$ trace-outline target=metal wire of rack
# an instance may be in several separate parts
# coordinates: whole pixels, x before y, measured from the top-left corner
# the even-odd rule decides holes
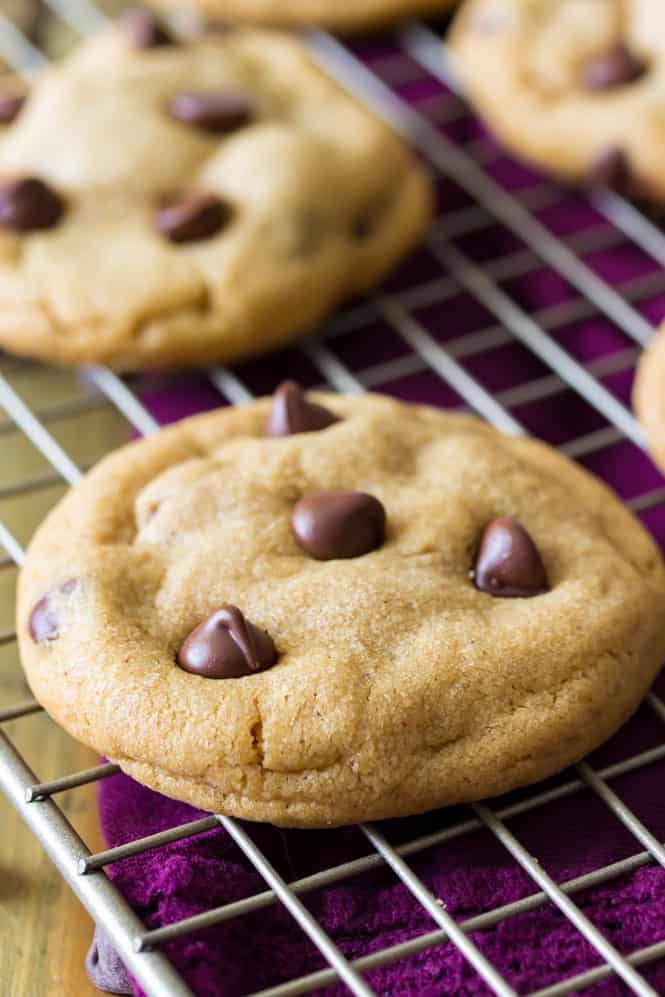
[[[238,822],[217,814],[92,855],[55,802],[56,794],[104,779],[119,770],[106,763],[41,784],[4,731],[0,728],[0,786],[95,920],[103,925],[126,965],[151,997],[192,994],[158,946],[193,931],[281,902],[316,946],[329,967],[260,992],[262,997],[293,997],[341,979],[356,996],[373,993],[362,974],[447,941],[457,946],[492,991],[505,997],[515,992],[471,940],[470,934],[551,902],[567,917],[601,957],[601,965],[537,991],[540,997],[578,992],[615,973],[633,993],[653,996],[656,992],[639,969],[665,956],[665,940],[627,955],[620,954],[589,920],[572,898],[579,892],[656,861],[665,868],[665,848],[608,785],[613,779],[665,759],[665,702],[652,692],[646,702],[663,729],[662,744],[599,770],[581,762],[571,777],[552,788],[535,790],[518,801],[494,810],[487,802],[473,806],[467,819],[394,847],[377,825],[360,827],[372,851],[364,856],[287,884]],[[602,314],[640,347],[654,330],[636,306],[665,292],[665,237],[656,224],[614,193],[592,194],[592,207],[610,226],[559,238],[536,215],[557,202],[558,190],[546,181],[531,186],[517,199],[486,171],[493,154],[486,141],[452,142],[441,127],[470,117],[442,55],[440,39],[424,25],[412,25],[396,35],[393,55],[367,66],[353,50],[321,32],[305,37],[315,59],[344,86],[384,117],[415,146],[440,177],[451,178],[473,201],[440,216],[427,239],[427,249],[439,268],[435,276],[392,291],[385,290],[342,312],[299,348],[325,385],[343,391],[361,391],[429,370],[467,406],[505,432],[519,434],[527,431],[513,411],[526,403],[552,398],[568,386],[602,416],[602,427],[563,443],[561,451],[582,459],[624,440],[643,450],[644,434],[625,404],[602,382],[607,376],[632,370],[638,351],[632,346],[584,364],[559,345],[553,333],[572,322]],[[103,872],[113,862],[203,832],[221,824],[267,884],[263,892],[163,927],[147,930]],[[434,920],[437,929],[349,962],[299,899],[308,892],[387,865]],[[508,819],[578,793],[589,788],[642,846],[634,855],[558,885],[505,825]],[[407,863],[409,857],[482,828],[496,837],[532,879],[535,891],[525,898],[456,923]],[[160,427],[140,399],[141,379],[124,380],[105,368],[90,368],[84,375],[97,394],[71,404],[49,404],[34,412],[0,373],[0,403],[14,425],[46,459],[52,470],[0,492],[24,495],[61,480],[73,485],[82,471],[49,431],[49,422],[64,412],[75,415],[94,405],[113,405],[139,434],[150,435]],[[517,339],[543,363],[545,374],[495,394],[465,368],[465,362]],[[493,324],[441,343],[418,317],[419,309],[454,299],[462,291],[492,315]],[[340,337],[380,320],[409,349],[357,371],[335,349]],[[564,277],[576,293],[572,298],[529,314],[501,285],[533,272],[545,264]],[[610,286],[581,257],[629,239],[660,266],[653,272]],[[46,59],[0,12],[0,55],[19,72],[30,76]],[[459,245],[467,237],[498,223],[520,240],[520,246],[481,266]],[[48,6],[82,36],[102,26],[106,17],[87,0],[48,0]],[[237,372],[217,367],[206,374],[225,401],[242,404],[253,393]],[[412,107],[398,91],[419,72],[442,81],[441,93]],[[25,553],[13,533],[0,521],[1,569],[20,565]],[[632,498],[628,505],[638,514],[665,505],[663,483]],[[41,710],[30,698],[0,711],[0,726]],[[0,645],[14,644],[14,632],[0,633]]]

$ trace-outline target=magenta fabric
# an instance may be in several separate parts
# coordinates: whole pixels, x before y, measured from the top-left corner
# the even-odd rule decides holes
[[[165,951],[199,997],[238,997],[322,967],[324,962],[284,909],[275,905],[166,945]],[[115,864],[108,872],[149,928],[159,926],[263,890],[264,883],[222,829]],[[641,851],[641,846],[594,795],[587,790],[508,822],[511,828],[559,883]],[[305,895],[307,905],[345,954],[352,959],[432,930],[433,923],[394,875],[384,869]],[[488,832],[480,831],[411,857],[410,863],[452,915],[460,922],[535,892],[535,885]],[[550,903],[471,936],[519,993],[528,993],[600,963],[593,949]],[[620,951],[627,953],[665,938],[665,870],[653,861],[636,871],[575,896],[582,909]],[[396,997],[486,994],[488,988],[452,945],[443,944],[367,975],[377,994]],[[198,812],[152,793],[121,774],[102,783],[99,799],[101,825],[110,846],[196,818]],[[285,832],[266,826],[250,826],[250,832],[285,878],[291,880],[371,850],[356,828],[324,832]],[[515,395],[507,400],[513,414],[531,432],[558,446],[608,425],[601,414],[567,387],[554,384],[551,395],[537,402]],[[513,339],[464,357],[463,366],[495,394],[548,377],[551,372],[532,354]],[[649,458],[625,439],[592,452],[581,463],[607,480],[625,500],[664,485]],[[330,350],[355,373],[411,354],[407,343],[370,310],[362,327],[329,340]],[[143,385],[145,402],[163,423],[224,403],[203,373],[157,378]],[[636,344],[597,313],[553,328],[552,335],[574,357],[586,365],[619,359]],[[493,316],[464,292],[443,304],[413,306],[412,314],[442,345],[496,325]],[[665,840],[665,763],[657,763],[612,781],[612,786],[660,841]],[[237,367],[238,375],[254,393],[270,393],[283,377],[297,377],[306,385],[320,384],[321,376],[304,353],[295,348]],[[530,314],[575,300],[576,292],[544,263],[523,277],[501,280],[502,287]],[[639,285],[659,267],[635,245],[621,238],[611,248],[583,254],[587,263],[613,286]],[[664,742],[665,727],[646,704],[628,726],[590,760],[598,768]],[[463,401],[433,372],[417,365],[376,384],[378,391],[449,408]],[[553,231],[568,238],[608,226],[582,196],[562,189],[538,216]],[[496,224],[458,242],[473,260],[490,267],[499,257],[524,247],[509,233]],[[423,248],[386,283],[387,292],[400,293],[446,276],[434,255]],[[446,97],[442,86],[409,64],[397,91],[428,114]],[[386,825],[388,837],[395,843],[452,823],[471,812],[462,808]],[[503,187],[521,193],[543,179],[494,151],[488,169]],[[356,43],[359,54],[380,73],[394,72],[395,44],[388,38]],[[633,375],[629,361],[601,377],[606,387],[628,405]],[[466,116],[441,129],[460,142],[484,137],[474,118]],[[665,294],[643,294],[636,307],[655,324],[665,316]],[[471,202],[451,181],[439,182],[440,206],[455,210]],[[661,544],[665,543],[665,505],[640,514]],[[642,970],[658,993],[665,993],[665,961],[651,963]],[[614,975],[587,992],[608,997],[629,992]],[[328,994],[347,992],[338,984]]]
[[[93,940],[85,960],[85,965],[89,978],[98,989],[108,993],[126,995],[133,995],[133,988],[125,967],[105,931],[100,927],[96,927]]]
[[[238,997],[323,967],[324,962],[282,906],[273,906],[186,937],[164,947],[165,951],[199,997]],[[156,927],[262,891],[266,886],[222,828],[118,863],[109,870],[112,878],[148,927]],[[353,958],[409,939],[434,929],[435,924],[389,870],[372,872],[306,895],[306,904],[346,955]],[[510,820],[509,826],[559,883],[641,851],[641,847],[589,791]],[[538,889],[487,831],[479,831],[416,855],[409,862],[458,922],[534,893]],[[488,931],[473,933],[473,940],[520,993],[527,993],[598,964],[593,949],[550,903],[532,912],[513,917]],[[621,951],[628,953],[665,937],[665,870],[654,863],[575,897],[585,913]],[[367,975],[375,993],[395,997],[487,994],[489,990],[452,945],[444,944]],[[106,841],[113,846],[201,816],[200,812],[151,792],[122,774],[105,781],[100,791],[100,815]],[[245,825],[271,861],[288,881],[372,851],[356,828],[317,832],[282,831],[268,826]],[[664,762],[613,781],[613,786],[661,841],[665,839]],[[646,706],[594,763],[625,756],[662,741],[662,733]],[[468,810],[457,808],[384,825],[393,843],[412,838],[470,816]],[[608,997],[630,992],[615,976],[587,991]],[[657,992],[665,994],[665,961],[644,970]],[[340,984],[326,991],[337,996],[348,992]]]

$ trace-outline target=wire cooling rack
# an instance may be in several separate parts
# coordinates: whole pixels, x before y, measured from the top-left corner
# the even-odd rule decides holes
[[[501,179],[501,153],[478,128],[448,72],[438,35],[417,23],[388,38],[345,46],[325,33],[311,32],[305,38],[316,60],[342,84],[396,127],[429,162],[446,193],[446,204],[416,262],[382,291],[340,313],[320,332],[287,354],[314,371],[314,380],[348,393],[375,387],[409,397],[409,379],[428,372],[431,400],[471,409],[507,433],[521,434],[530,429],[529,412],[543,402],[562,416],[572,398],[594,414],[593,429],[558,441],[562,451],[593,467],[597,455],[644,451],[645,439],[615,380],[631,373],[638,350],[651,336],[650,303],[665,314],[665,238],[656,222],[614,194],[602,191],[586,199],[595,223],[571,234],[559,233],[547,213],[576,195],[528,172],[519,190],[508,189]],[[665,848],[609,786],[612,779],[665,759],[665,703],[653,692],[647,704],[662,726],[662,744],[599,770],[583,761],[556,787],[532,791],[505,807],[475,804],[464,821],[393,847],[379,826],[360,826],[371,850],[368,855],[287,884],[238,822],[218,814],[93,855],[55,802],[57,794],[109,777],[118,767],[106,764],[41,783],[0,728],[0,786],[95,920],[103,925],[126,965],[151,997],[181,997],[192,992],[158,948],[168,940],[278,902],[285,906],[322,954],[328,968],[262,991],[262,997],[303,994],[340,979],[356,996],[373,993],[362,974],[449,940],[457,947],[494,993],[506,996],[515,992],[475,945],[469,934],[552,902],[600,955],[600,965],[538,991],[540,997],[579,992],[613,974],[642,997],[657,993],[639,970],[665,955],[665,941],[622,956],[574,903],[574,894],[654,862],[665,866]],[[110,863],[210,829],[221,824],[266,882],[262,893],[155,930],[147,930],[103,872]],[[434,931],[349,962],[303,904],[301,895],[381,866],[390,867],[437,925]],[[507,819],[590,789],[632,835],[641,849],[627,858],[558,885],[509,830]],[[456,923],[406,862],[409,857],[479,829],[487,828],[531,877],[535,891],[524,899]],[[111,405],[139,434],[153,434],[160,426],[141,401],[142,378],[121,379],[107,369],[89,368],[82,375],[93,393],[72,404],[54,404],[33,412],[7,375],[0,374],[0,402],[15,428],[43,455],[51,469],[1,491],[25,496],[58,480],[74,485],[82,473],[48,426],[58,415],[79,413],[98,405]],[[499,392],[474,370],[474,361],[517,341],[541,362],[542,373]],[[599,316],[610,322],[625,344],[591,360],[578,357],[557,338],[568,325]],[[471,331],[443,339],[427,325],[426,308],[449,301],[452,313],[461,294],[481,307],[487,319]],[[0,57],[27,76],[44,64],[45,56],[0,12]],[[218,367],[204,374],[222,402],[242,403],[263,387],[273,360],[255,376]],[[514,287],[538,272],[562,278],[572,293],[531,315]],[[652,263],[646,270],[617,284],[590,261],[624,241]],[[665,484],[651,471],[647,487],[629,495],[629,505],[665,541]],[[49,0],[48,7],[76,33],[84,35],[102,26],[106,16],[87,0]],[[358,369],[348,338],[374,324],[401,346]],[[21,565],[25,552],[13,532],[0,521],[0,570]],[[470,239],[498,230],[509,238],[506,250],[487,259],[467,248]],[[0,727],[41,710],[33,699],[0,710]],[[14,644],[14,632],[0,633],[2,646]]]

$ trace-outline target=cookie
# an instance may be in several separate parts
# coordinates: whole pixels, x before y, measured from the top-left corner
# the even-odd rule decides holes
[[[190,0],[197,11],[213,18],[217,17],[228,23],[256,23],[289,27],[298,26],[318,26],[344,32],[350,32],[385,26],[401,21],[422,16],[433,16],[446,12],[455,4],[455,0],[353,0]],[[158,0],[159,5],[165,8],[183,8],[181,0]]]
[[[633,392],[633,405],[637,415],[647,435],[650,454],[661,469],[665,470],[665,325],[655,335],[641,357],[637,369]]]
[[[313,65],[301,43],[289,36],[257,29],[231,31],[177,43],[151,15],[135,12],[84,45],[62,65],[43,75],[21,106],[8,113],[0,141],[0,345],[19,353],[60,363],[102,362],[123,370],[227,360],[279,346],[316,325],[343,299],[372,287],[420,239],[431,215],[431,182],[402,142]]]
[[[665,201],[665,176],[661,167],[665,148],[665,126],[659,112],[665,95],[664,78],[659,68],[665,57],[665,8],[660,0],[466,0],[455,22],[450,39],[454,67],[466,93],[498,138],[515,154],[566,181],[613,187],[624,195]]]
[[[657,549],[639,524],[603,485],[542,443],[504,436],[472,417],[405,405],[381,396],[304,395],[288,384],[274,398],[191,418],[105,458],[50,514],[30,546],[19,584],[18,631],[23,664],[35,696],[66,729],[147,786],[205,809],[286,826],[315,827],[404,815],[503,792],[540,779],[575,761],[612,734],[635,709],[665,657],[665,574]]]

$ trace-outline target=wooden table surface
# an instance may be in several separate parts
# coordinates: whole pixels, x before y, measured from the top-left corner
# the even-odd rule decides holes
[[[84,966],[84,958],[92,936],[93,926],[89,916],[16,813],[4,799],[0,799],[0,939],[2,946],[0,961],[0,993],[5,997],[89,997],[99,993],[89,982]],[[7,726],[8,733],[20,743],[22,753],[35,756],[48,751],[47,776],[94,764],[94,757],[85,749],[75,744],[44,718],[28,718]],[[70,800],[59,800],[89,847],[97,849],[101,846],[93,787],[86,787],[69,794]]]
[[[86,997],[99,993],[89,982],[84,969],[84,958],[92,936],[92,921],[11,806],[0,796],[0,997]],[[110,406],[95,404],[76,374],[16,362],[0,354],[0,370],[23,398],[43,415],[49,429],[73,459],[85,467],[129,438],[129,426]],[[43,479],[53,470],[35,449],[4,419],[0,408],[0,517],[24,545],[38,524],[64,490],[62,483],[45,484]],[[42,781],[93,765],[96,756],[69,738],[44,716],[37,715],[6,725],[4,729]],[[95,787],[83,787],[56,798],[88,846],[94,851],[101,847],[95,805]],[[29,693],[24,684],[15,644],[0,647],[0,708],[25,698]],[[76,36],[57,18],[42,16],[36,43],[52,57],[62,54],[76,42]],[[0,634],[13,630],[15,570],[0,571]],[[36,0],[4,0],[7,15],[25,16],[26,25]],[[123,7],[120,0],[96,0],[110,14]],[[37,484],[8,495],[2,491],[18,488],[27,480]]]
[[[92,936],[92,921],[18,816],[0,794],[0,997],[87,997],[98,992],[89,983],[84,967],[84,958]],[[0,370],[25,401],[38,411],[51,432],[79,466],[86,466],[129,438],[129,429],[123,418],[106,403],[91,396],[75,374],[22,364],[0,356]],[[46,460],[6,418],[0,408],[0,518],[24,547],[40,521],[66,489]],[[58,728],[46,715],[40,713],[6,724],[3,728],[41,782],[94,765],[96,757]],[[101,848],[95,804],[95,789],[89,785],[60,795],[56,799],[91,851]],[[28,697],[15,642],[0,645],[0,709]],[[17,571],[13,568],[0,569],[0,636],[14,631],[14,599]]]

